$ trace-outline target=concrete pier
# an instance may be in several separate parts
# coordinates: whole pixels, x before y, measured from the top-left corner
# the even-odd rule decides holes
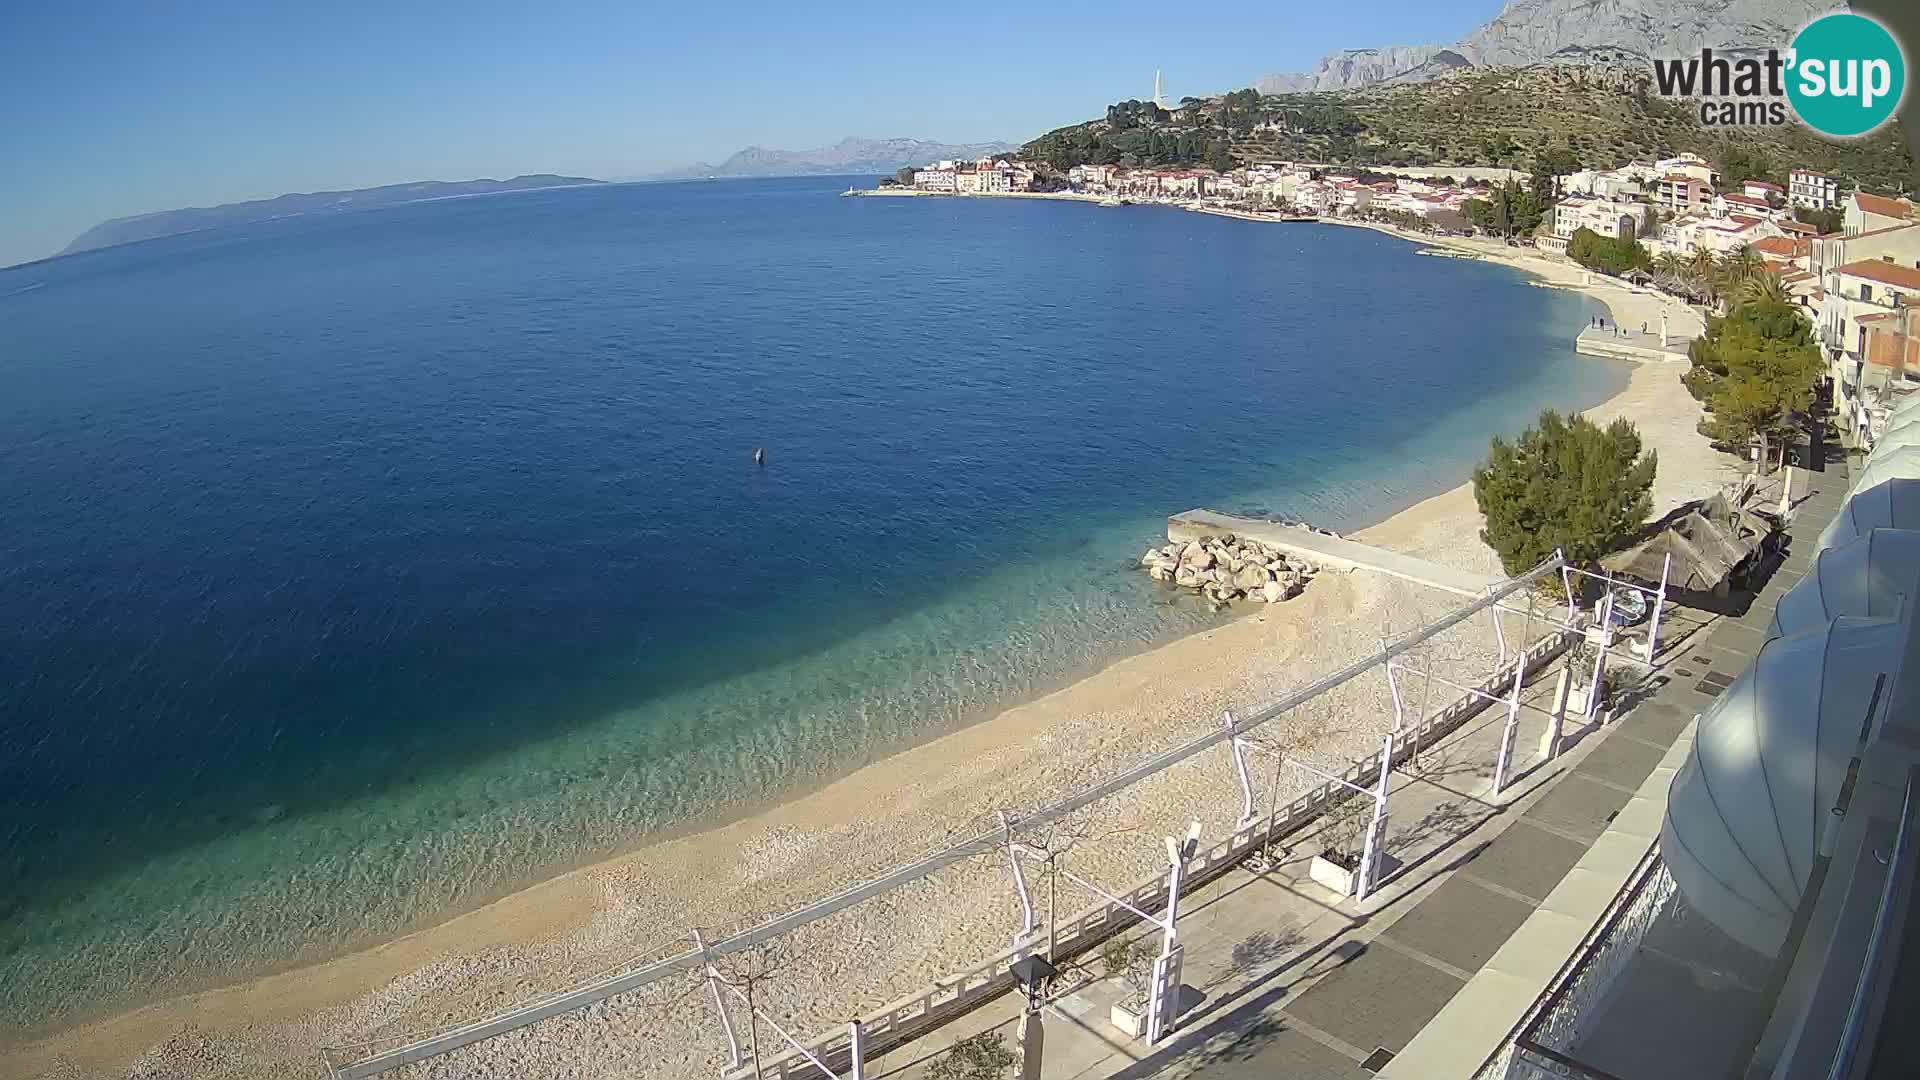
[[[1657,332],[1641,333],[1635,330],[1617,332],[1610,324],[1606,329],[1590,327],[1578,335],[1576,349],[1577,353],[1638,362],[1687,362],[1690,338],[1680,335],[1663,335]]]
[[[1170,542],[1185,542],[1229,533],[1259,542],[1322,567],[1343,570],[1366,569],[1463,595],[1476,597],[1484,595],[1487,588],[1504,580],[1495,576],[1454,569],[1400,553],[1283,524],[1231,515],[1204,509],[1196,509],[1169,517],[1167,534]]]

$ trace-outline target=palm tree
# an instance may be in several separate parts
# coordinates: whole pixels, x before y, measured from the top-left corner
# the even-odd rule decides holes
[[[1791,302],[1789,291],[1781,275],[1769,269],[1762,268],[1740,283],[1737,295],[1740,303],[1749,304],[1787,304]]]
[[[1688,274],[1689,268],[1687,260],[1674,251],[1666,251],[1657,257],[1654,263],[1654,270],[1663,276],[1676,279],[1684,278]]]
[[[1764,258],[1748,244],[1741,244],[1722,257],[1719,264],[1719,273],[1729,292],[1735,291],[1745,282],[1764,268]]]
[[[1705,292],[1710,305],[1717,299],[1716,271],[1718,264],[1712,252],[1704,246],[1697,246],[1688,260],[1691,275],[1697,285]]]

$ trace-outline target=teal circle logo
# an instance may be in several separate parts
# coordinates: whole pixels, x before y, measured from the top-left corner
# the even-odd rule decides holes
[[[1786,90],[1792,107],[1801,120],[1816,131],[1833,137],[1853,137],[1869,134],[1891,119],[1905,95],[1905,58],[1899,42],[1876,20],[1859,14],[1835,12],[1810,23],[1793,39]]]

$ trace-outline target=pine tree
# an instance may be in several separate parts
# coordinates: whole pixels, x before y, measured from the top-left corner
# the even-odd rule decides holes
[[[1497,436],[1492,440],[1489,457],[1473,474],[1474,493],[1487,524],[1480,537],[1498,554],[1507,573],[1516,575],[1538,565],[1559,549],[1574,565],[1590,565],[1642,527],[1651,511],[1650,491],[1658,463],[1653,451],[1642,452],[1642,442],[1634,426],[1622,418],[1603,429],[1582,417],[1565,418],[1549,409],[1512,444]]]

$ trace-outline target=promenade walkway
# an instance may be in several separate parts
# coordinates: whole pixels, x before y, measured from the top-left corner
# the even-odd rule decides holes
[[[1637,330],[1621,330],[1610,325],[1605,328],[1589,328],[1581,332],[1576,339],[1576,351],[1583,354],[1642,362],[1686,362],[1692,335],[1670,334],[1665,338],[1657,331],[1643,333]]]
[[[1228,533],[1250,539],[1317,564],[1341,570],[1367,569],[1469,597],[1484,596],[1488,588],[1505,580],[1490,574],[1472,573],[1385,549],[1288,525],[1235,516],[1205,509],[1196,509],[1169,517],[1167,534],[1170,542],[1181,542]]]
[[[1596,847],[1642,788],[1628,842],[1643,852],[1653,839],[1643,821],[1681,752],[1674,747],[1698,715],[1757,654],[1775,603],[1807,570],[1816,536],[1838,511],[1847,489],[1847,467],[1836,464],[1820,474],[1797,470],[1788,554],[1746,613],[1728,619],[1675,609],[1657,671],[1628,693],[1625,715],[1597,730],[1571,732],[1574,748],[1545,763],[1538,747],[1546,722],[1540,709],[1522,710],[1520,781],[1500,798],[1490,794],[1492,760],[1503,716],[1492,710],[1458,732],[1420,764],[1395,775],[1388,849],[1406,865],[1364,905],[1341,899],[1305,877],[1312,840],[1302,839],[1282,865],[1267,874],[1238,869],[1183,902],[1186,1007],[1178,1034],[1158,1047],[1126,1038],[1109,1025],[1097,990],[1062,1000],[1047,1022],[1046,1080],[1159,1077],[1268,1078],[1469,1077],[1536,993],[1535,983],[1489,964],[1588,856],[1621,841],[1619,829]],[[868,1077],[920,1078],[953,1040],[990,1028],[1011,1037],[1019,1004],[1007,997],[868,1066]],[[1542,986],[1567,953],[1531,965]],[[1553,684],[1547,677],[1527,689],[1537,706]]]

